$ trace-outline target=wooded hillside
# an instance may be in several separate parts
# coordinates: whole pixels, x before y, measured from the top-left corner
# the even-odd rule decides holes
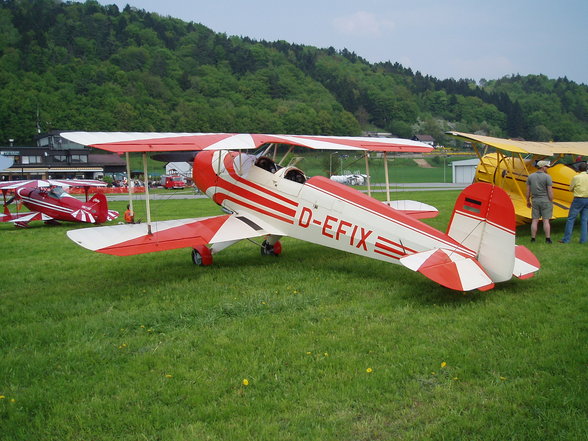
[[[10,137],[19,145],[30,144],[37,131],[61,130],[124,131],[257,132],[311,134],[357,135],[366,130],[391,132],[401,138],[424,132],[444,143],[443,132],[450,129],[471,132],[482,130],[488,135],[559,141],[588,140],[588,85],[579,85],[564,78],[553,80],[542,75],[512,76],[479,83],[465,79],[439,80],[391,62],[371,64],[348,50],[322,49],[280,41],[265,42],[219,34],[202,25],[127,7],[121,12],[117,6],[103,6],[96,2],[74,3],[51,0],[0,0],[0,144],[6,144]]]

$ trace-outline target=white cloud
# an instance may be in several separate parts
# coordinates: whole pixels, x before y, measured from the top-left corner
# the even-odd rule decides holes
[[[361,36],[378,37],[394,29],[395,25],[393,21],[369,12],[363,11],[358,11],[350,15],[338,17],[333,20],[334,28],[341,33],[357,36]]]

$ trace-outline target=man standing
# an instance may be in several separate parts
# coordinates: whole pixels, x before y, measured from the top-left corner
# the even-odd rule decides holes
[[[574,198],[570,207],[563,238],[560,242],[563,243],[569,243],[572,233],[576,217],[580,213],[580,222],[581,228],[580,243],[584,243],[587,241],[588,231],[588,181],[587,166],[586,162],[580,163],[578,168],[580,173],[572,178],[570,186],[570,191],[573,191]]]
[[[535,242],[539,219],[542,219],[543,227],[546,239],[546,243],[551,244],[550,231],[550,221],[553,211],[553,185],[551,176],[547,173],[547,169],[550,165],[550,161],[544,160],[537,161],[538,170],[530,175],[527,180],[526,187],[526,192],[527,206],[532,209],[531,238],[531,242]]]

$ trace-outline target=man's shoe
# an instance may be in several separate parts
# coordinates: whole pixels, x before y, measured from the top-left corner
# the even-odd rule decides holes
[[[562,239],[563,240],[559,240],[558,242],[564,244],[569,243],[567,242]]]
[[[532,237],[531,240],[532,244],[533,243],[537,240],[536,239]]]
[[[552,244],[552,240],[550,238],[546,238],[546,240],[545,240],[547,244]]]

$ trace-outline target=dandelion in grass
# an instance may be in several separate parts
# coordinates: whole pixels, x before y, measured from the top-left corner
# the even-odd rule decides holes
[[[366,370],[367,373],[372,373],[373,371],[374,370],[370,367],[369,366]]]
[[[10,399],[10,403],[15,403],[16,401],[16,399],[12,398]]]
[[[503,381],[507,380],[507,378],[502,376],[499,377],[501,381]]]
[[[246,378],[242,380],[242,385],[246,387],[249,385],[249,380]]]
[[[173,378],[173,375],[169,374],[165,374],[165,377],[169,379]]]
[[[445,368],[447,364],[445,361],[443,361],[440,366],[442,367],[440,368]]]
[[[6,399],[5,398],[5,396],[4,395],[0,395],[0,400]]]

